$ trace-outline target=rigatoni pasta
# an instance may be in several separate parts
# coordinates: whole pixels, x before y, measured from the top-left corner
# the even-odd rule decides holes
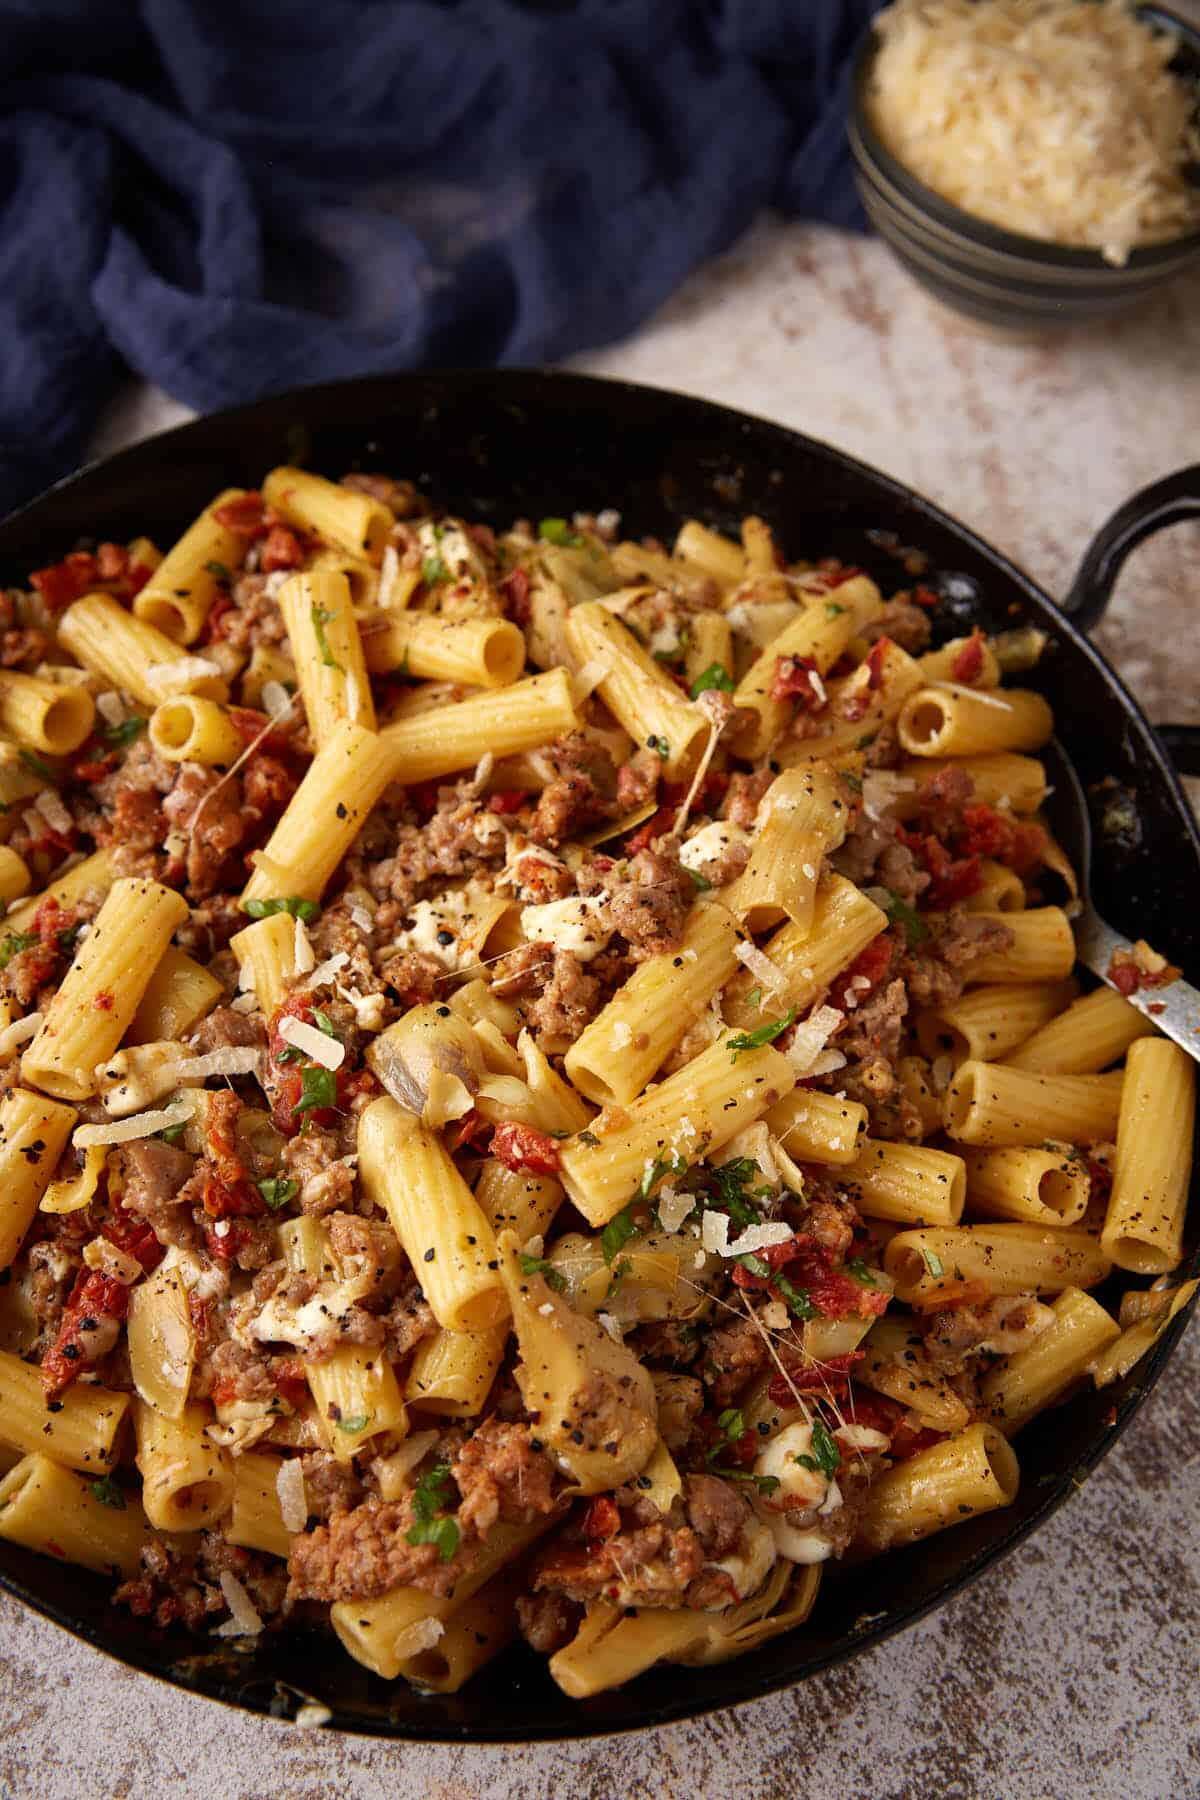
[[[284,468],[210,501],[164,560],[144,543],[86,553],[96,586],[61,609],[49,661],[26,657],[0,681],[0,804],[0,1057],[9,1085],[0,1107],[0,1537],[120,1578],[116,1604],[249,1640],[299,1607],[380,1678],[452,1694],[520,1633],[537,1645],[566,1694],[592,1696],[663,1661],[715,1664],[804,1621],[828,1561],[873,1555],[1013,1502],[1020,1475],[1010,1437],[1082,1382],[1122,1379],[1193,1295],[1178,1282],[1194,1100],[1191,1062],[1109,986],[1079,998],[1070,908],[1043,903],[1076,879],[1042,821],[1049,708],[1034,688],[1005,685],[1014,646],[978,632],[932,645],[925,588],[890,595],[834,558],[791,564],[773,520],[745,518],[738,543],[692,518],[674,544],[616,542],[609,511],[519,520],[508,533],[441,510],[405,481]],[[17,618],[48,622],[47,592],[81,593],[75,559],[14,598]],[[60,760],[50,693],[87,733]],[[1171,965],[1137,945],[1138,980],[1169,982]]]

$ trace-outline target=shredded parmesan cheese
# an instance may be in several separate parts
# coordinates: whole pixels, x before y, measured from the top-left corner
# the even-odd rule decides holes
[[[331,981],[350,960],[348,952],[340,951],[335,953],[310,970],[305,986],[312,989]]]
[[[216,1627],[214,1635],[223,1636],[257,1635],[263,1630],[263,1622],[242,1583],[228,1571],[221,1571],[218,1578],[221,1591],[233,1617]]]
[[[297,916],[295,922],[293,960],[296,974],[307,974],[317,966],[315,952],[304,921]]]
[[[307,1521],[308,1509],[303,1470],[299,1458],[283,1460],[277,1473],[276,1488],[282,1521],[287,1531],[294,1533],[303,1532]]]
[[[38,793],[33,805],[53,831],[63,833],[69,833],[73,826],[73,820],[56,789],[47,788]]]
[[[426,1616],[418,1620],[398,1633],[391,1643],[390,1649],[393,1656],[405,1660],[435,1646],[444,1633],[445,1627],[441,1620]]]
[[[73,1140],[77,1148],[85,1149],[98,1145],[109,1145],[130,1142],[153,1135],[190,1119],[201,1094],[198,1090],[194,1095],[189,1095],[171,1103],[167,1108],[144,1112],[124,1119],[102,1124],[86,1124],[76,1127]]]
[[[279,1021],[278,1035],[287,1042],[299,1049],[313,1061],[330,1070],[337,1070],[345,1060],[345,1047],[340,1041],[302,1020],[291,1016],[287,1016]]]
[[[790,1241],[793,1235],[792,1227],[783,1221],[748,1226],[728,1248],[726,1255],[736,1256],[753,1252]]]
[[[264,682],[260,696],[263,709],[273,721],[288,711],[291,705],[291,696],[281,682],[274,680]]]
[[[1200,191],[1189,183],[1185,165],[1200,158],[1194,91],[1167,67],[1177,47],[1173,36],[1152,31],[1124,0],[1104,0],[1085,6],[1066,0],[898,0],[874,21],[882,36],[869,101],[874,125],[887,149],[920,180],[946,200],[1004,229],[1053,243],[1099,249],[1109,263],[1121,266],[1135,246],[1172,239],[1200,226]]]
[[[238,1076],[256,1074],[261,1066],[262,1050],[255,1046],[224,1046],[200,1056],[182,1057],[173,1064],[173,1075],[179,1083],[202,1081],[214,1076]]]
[[[862,794],[864,811],[869,819],[878,822],[903,794],[912,790],[916,785],[914,778],[886,770],[871,770],[864,773],[862,780]]]
[[[694,1209],[695,1201],[693,1196],[678,1191],[665,1184],[659,1190],[657,1201],[659,1217],[664,1231],[673,1234],[677,1232]]]
[[[824,1048],[827,1040],[842,1022],[844,1014],[836,1008],[822,1006],[796,1027],[786,1052],[789,1058],[802,1073],[814,1073],[814,1065]]]
[[[351,921],[359,931],[368,936],[373,932],[374,926],[373,915],[363,906],[355,904],[348,907],[348,915]]]
[[[126,708],[117,690],[108,690],[96,696],[96,708],[109,726],[116,726],[123,722],[126,716]]]
[[[399,577],[400,567],[398,551],[394,545],[388,544],[384,550],[380,566],[377,600],[379,606],[384,609],[391,604],[393,589]]]
[[[153,688],[165,695],[184,686],[188,683],[209,677],[219,676],[221,672],[217,664],[203,657],[186,655],[168,662],[149,665],[145,671],[146,679]]]
[[[728,1243],[729,1216],[724,1212],[708,1209],[703,1213],[701,1223],[701,1242],[704,1251],[724,1257],[729,1254]]]

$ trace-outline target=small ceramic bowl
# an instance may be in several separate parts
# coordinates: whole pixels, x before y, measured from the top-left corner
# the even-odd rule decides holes
[[[874,28],[866,34],[855,62],[849,130],[859,192],[869,219],[914,278],[938,300],[987,327],[1023,333],[1102,319],[1132,306],[1191,266],[1200,266],[1200,230],[1131,252],[1124,266],[1108,264],[1098,250],[1063,247],[1002,229],[964,211],[927,188],[885,149],[872,125],[866,98],[880,41]],[[1172,66],[1196,82],[1200,106],[1200,29],[1162,7],[1145,5],[1140,13],[1148,24],[1177,33],[1181,48]]]

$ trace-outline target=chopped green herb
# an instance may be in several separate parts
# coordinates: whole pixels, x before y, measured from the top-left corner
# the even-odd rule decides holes
[[[322,1033],[336,1040],[337,1034],[332,1022],[324,1011],[317,1009],[313,1009],[313,1022]]]
[[[657,1159],[648,1165],[643,1174],[638,1191],[638,1198],[643,1201],[648,1200],[657,1185],[666,1174],[683,1174],[687,1168],[687,1161],[681,1154]]]
[[[820,1316],[821,1310],[812,1299],[807,1290],[797,1289],[781,1273],[776,1272],[772,1273],[772,1285],[795,1318],[804,1321]]]
[[[825,613],[827,620],[831,621],[844,614],[846,610],[846,608],[837,603],[831,601],[825,603]]]
[[[552,1290],[559,1292],[565,1291],[567,1284],[562,1274],[547,1259],[520,1252],[518,1258],[520,1269],[523,1274],[540,1274]]]
[[[101,1504],[113,1510],[126,1510],[127,1502],[124,1492],[110,1475],[90,1483],[90,1490],[94,1498]]]
[[[357,1434],[365,1431],[370,1422],[372,1414],[362,1413],[337,1420],[337,1429],[347,1434]]]
[[[538,527],[538,537],[561,547],[580,547],[584,541],[581,535],[573,532],[565,519],[556,517],[548,517],[541,520]]]
[[[709,1177],[716,1190],[714,1197],[714,1205],[729,1212],[732,1223],[742,1228],[760,1222],[760,1212],[745,1191],[747,1184],[759,1173],[758,1164],[751,1158],[743,1156],[709,1172]]]
[[[144,729],[147,721],[143,716],[131,715],[118,723],[103,726],[102,734],[107,743],[116,747],[125,747],[134,741]]]
[[[231,581],[231,573],[227,566],[219,560],[210,560],[204,564],[205,570],[219,580],[227,583]]]
[[[65,955],[73,954],[82,926],[82,921],[57,933],[56,940],[60,951]]]
[[[655,750],[661,760],[666,761],[670,759],[670,745],[667,739],[661,736],[650,736],[646,742],[646,747]]]
[[[781,1035],[795,1020],[799,1008],[793,1007],[782,1018],[770,1021],[750,1032],[736,1034],[726,1040],[726,1048],[730,1051],[731,1060],[736,1061],[739,1053],[768,1045]]]
[[[688,868],[687,872],[698,892],[712,891],[713,884],[700,870]]]
[[[335,1072],[316,1065],[308,1065],[301,1072],[302,1092],[292,1109],[294,1113],[335,1107],[337,1103],[337,1085]]]
[[[423,561],[421,567],[422,580],[426,586],[432,587],[449,579],[449,571],[440,553],[426,557]]]
[[[310,610],[310,616],[321,657],[324,666],[342,671],[342,666],[334,656],[325,633],[325,625],[337,617],[337,613],[314,603]]]
[[[21,761],[34,773],[47,782],[53,783],[56,778],[53,770],[45,760],[33,751],[26,748],[21,748],[19,754]]]
[[[864,750],[870,747],[874,743],[877,733],[871,732],[864,735],[857,740],[854,746],[856,750]]]
[[[941,1279],[944,1275],[944,1264],[936,1253],[926,1248],[922,1250],[922,1256],[929,1274],[935,1280]]]
[[[862,1258],[854,1258],[847,1261],[845,1267],[847,1272],[851,1277],[862,1285],[878,1289],[879,1284],[871,1270]]]
[[[798,1464],[810,1470],[821,1472],[831,1478],[841,1466],[842,1458],[835,1440],[821,1419],[815,1417],[812,1427],[812,1455],[798,1454],[795,1459]]]
[[[700,673],[692,684],[689,692],[694,700],[703,692],[714,689],[724,692],[733,692],[736,685],[732,677],[720,662],[713,662]]]
[[[258,920],[281,913],[287,913],[307,923],[311,922],[318,916],[320,908],[317,902],[298,896],[286,896],[264,899],[251,898],[243,903],[243,909],[251,918]]]
[[[259,1192],[268,1208],[272,1211],[279,1210],[294,1198],[299,1190],[298,1182],[294,1178],[284,1177],[272,1177],[259,1180],[257,1184]]]
[[[171,1144],[179,1143],[184,1133],[184,1124],[181,1122],[163,1129],[154,1135],[161,1141]]]
[[[855,772],[848,770],[841,770],[841,779],[853,792],[861,794],[863,790],[862,778]]]
[[[413,1524],[406,1535],[407,1542],[413,1545],[431,1543],[435,1545],[443,1562],[451,1560],[457,1549],[460,1535],[458,1526],[453,1519],[442,1516],[451,1503],[451,1477],[449,1464],[439,1463],[422,1476],[414,1489],[412,1501]]]
[[[595,1134],[590,1131],[585,1129],[578,1132],[578,1141],[590,1147],[598,1147],[601,1140]]]
[[[277,1055],[276,1060],[281,1066],[304,1061],[304,1052],[294,1045],[289,1045]]]
[[[600,1245],[605,1262],[610,1265],[630,1238],[637,1235],[639,1228],[633,1217],[634,1207],[639,1203],[633,1202],[616,1215],[603,1229],[600,1239]]]
[[[18,932],[9,934],[0,941],[0,969],[6,968],[15,956],[36,945],[41,941],[37,933]]]
[[[757,1008],[761,1006],[762,998],[762,990],[760,986],[756,986],[746,995],[746,1004],[751,1007]]]
[[[899,923],[903,924],[909,945],[914,946],[929,937],[928,927],[915,910],[898,895],[888,889],[889,899],[885,909],[889,921],[894,924]]]

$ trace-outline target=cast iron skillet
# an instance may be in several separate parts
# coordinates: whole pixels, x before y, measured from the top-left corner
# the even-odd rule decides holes
[[[92,536],[123,540],[145,531],[167,544],[211,494],[232,483],[253,487],[274,463],[302,463],[335,477],[356,466],[408,476],[453,510],[494,522],[619,506],[627,533],[669,535],[689,515],[733,531],[748,511],[766,516],[791,556],[832,554],[867,568],[886,588],[906,585],[897,549],[916,545],[930,558],[927,579],[944,596],[935,619],[945,636],[975,621],[996,629],[1032,620],[1049,632],[1052,646],[1034,680],[1054,705],[1060,737],[1086,785],[1114,781],[1096,800],[1094,898],[1102,916],[1167,953],[1193,981],[1200,978],[1200,838],[1170,759],[1200,774],[1200,727],[1154,729],[1082,633],[1101,616],[1125,556],[1149,533],[1200,513],[1200,465],[1137,494],[1098,534],[1061,609],[986,543],[910,490],[832,448],[778,426],[691,398],[567,373],[509,372],[400,375],[311,388],[196,421],[81,472],[0,525],[0,582],[14,582]],[[809,1624],[745,1657],[714,1669],[659,1668],[628,1687],[581,1704],[560,1695],[537,1658],[513,1649],[458,1695],[423,1697],[370,1676],[323,1634],[268,1635],[250,1655],[156,1631],[107,1605],[108,1583],[0,1542],[0,1584],[93,1645],[143,1670],[238,1706],[290,1718],[307,1697],[329,1705],[334,1727],[421,1740],[511,1741],[584,1736],[658,1724],[762,1695],[845,1659],[933,1609],[1027,1536],[1104,1454],[1158,1377],[1184,1325],[1182,1316],[1129,1379],[1099,1395],[1085,1391],[1023,1432],[1018,1445],[1023,1478],[1017,1503],[857,1571],[829,1572]],[[1194,1204],[1188,1259],[1194,1259],[1200,1208]]]

